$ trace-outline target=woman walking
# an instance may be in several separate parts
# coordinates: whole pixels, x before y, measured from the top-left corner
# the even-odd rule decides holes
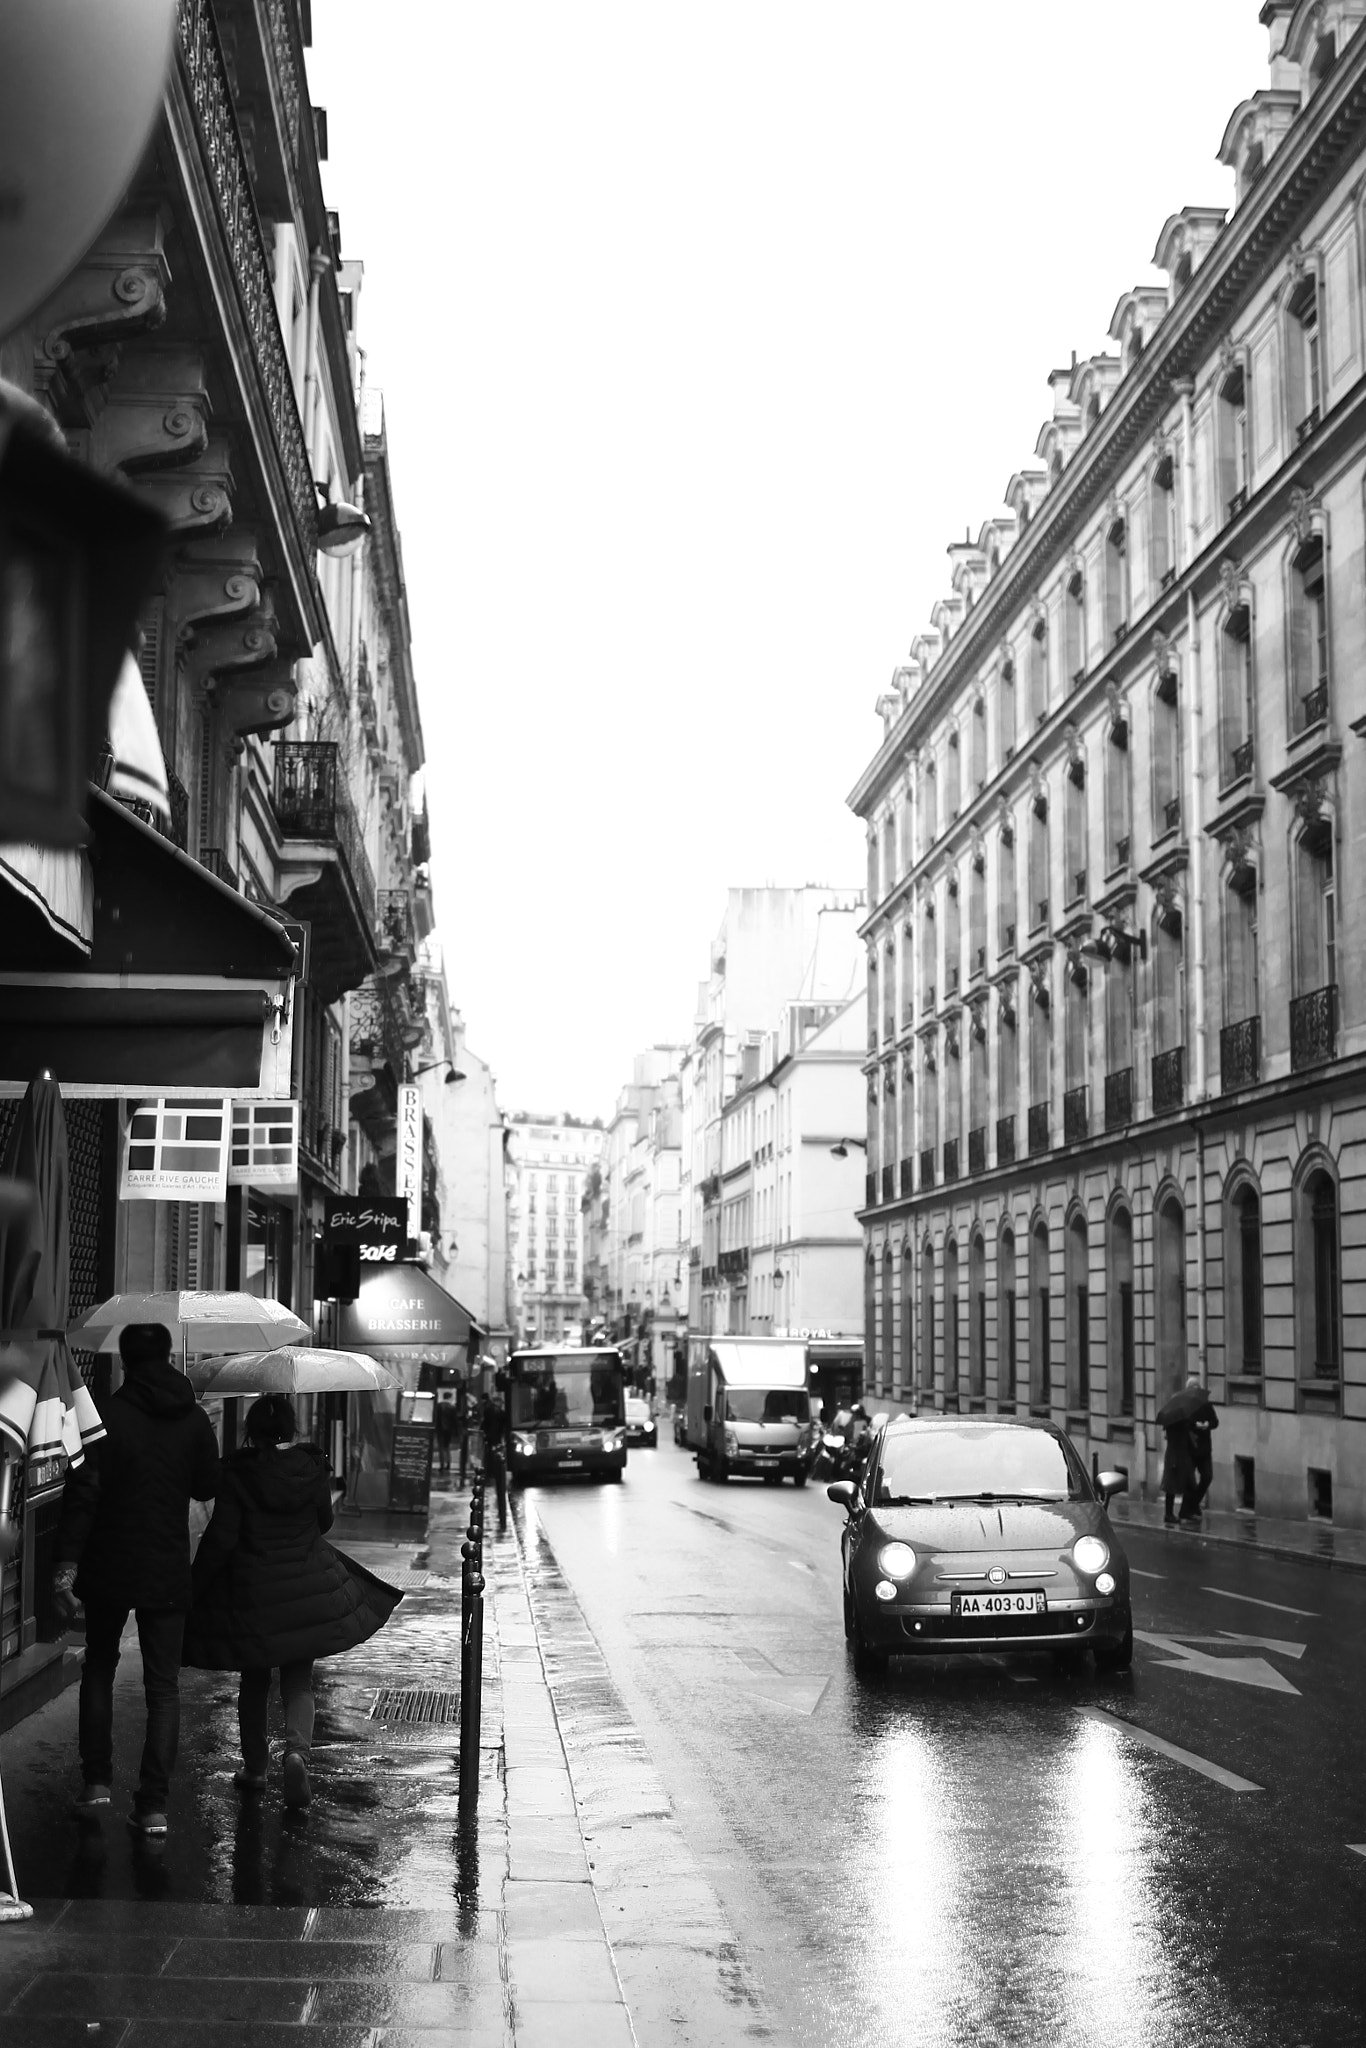
[[[311,1795],[308,1772],[314,1721],[313,1661],[348,1650],[375,1634],[403,1596],[323,1540],[333,1521],[331,1474],[324,1452],[309,1442],[297,1442],[294,1404],[282,1393],[256,1399],[246,1416],[244,1446],[225,1462],[213,1514],[193,1564],[193,1604],[186,1627],[183,1662],[201,1668],[241,1671],[238,1708],[243,1764],[233,1780],[242,1791],[260,1791],[269,1781],[268,1707],[272,1673],[278,1670],[285,1717],[283,1784],[286,1805],[306,1807]]]

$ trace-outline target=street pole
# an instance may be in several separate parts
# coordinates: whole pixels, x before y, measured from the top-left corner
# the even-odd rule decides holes
[[[476,1467],[473,1477],[467,1538],[462,1545],[462,1602],[458,1813],[461,1825],[472,1825],[477,1819],[483,1640],[483,1471]]]

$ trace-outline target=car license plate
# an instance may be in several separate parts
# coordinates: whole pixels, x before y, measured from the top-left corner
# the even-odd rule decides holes
[[[755,1467],[759,1469],[776,1468],[779,1462],[776,1457],[759,1457],[754,1460]]]
[[[563,1466],[581,1466],[583,1462],[582,1457],[576,1454],[562,1454],[560,1461]]]
[[[971,1617],[1025,1615],[1045,1612],[1045,1596],[1040,1590],[1015,1592],[952,1592],[951,1597],[951,1612],[953,1616]]]

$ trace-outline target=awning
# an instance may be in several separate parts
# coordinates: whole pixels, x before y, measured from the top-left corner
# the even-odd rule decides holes
[[[364,1273],[357,1301],[340,1307],[336,1342],[339,1348],[361,1352],[389,1365],[453,1364],[465,1361],[472,1331],[477,1337],[484,1334],[471,1314],[420,1266],[414,1264],[379,1265]]]
[[[290,1095],[289,983],[298,970],[295,948],[278,918],[249,902],[104,793],[89,792],[90,846],[70,858],[89,865],[88,930],[80,935],[37,900],[31,874],[25,889],[0,854],[0,1084],[26,1085],[40,1067],[50,1067],[66,1094],[138,1096],[162,1094]]]

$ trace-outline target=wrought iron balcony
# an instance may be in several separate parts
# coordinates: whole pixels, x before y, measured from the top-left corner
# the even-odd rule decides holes
[[[909,1196],[913,1191],[913,1159],[908,1158],[900,1160],[900,1195]]]
[[[1292,999],[1290,1010],[1291,1066],[1296,1071],[1331,1060],[1336,1053],[1336,984],[1330,984],[1314,992]]]
[[[313,923],[313,977],[327,1001],[358,985],[373,968],[378,895],[338,746],[335,742],[277,741],[274,807],[288,867],[292,864],[312,871],[308,880],[290,895],[290,912]],[[290,842],[309,842],[309,853],[305,859]]]
[[[720,1252],[718,1264],[721,1277],[726,1278],[736,1277],[748,1272],[749,1262],[749,1252],[747,1248],[735,1248]]]
[[[1063,1100],[1064,1116],[1064,1142],[1068,1145],[1083,1142],[1089,1135],[1088,1091],[1085,1085],[1065,1091]]]
[[[889,1202],[895,1198],[895,1168],[890,1164],[885,1164],[881,1170],[881,1190],[883,1202]]]
[[[998,1166],[1008,1165],[1014,1162],[1016,1155],[1016,1131],[1017,1121],[1014,1114],[997,1118],[996,1125],[996,1157]]]
[[[1179,826],[1181,819],[1181,798],[1179,794],[1167,799],[1163,806],[1163,812],[1165,829],[1172,830]]]
[[[1325,681],[1311,691],[1301,695],[1298,729],[1302,731],[1327,719],[1328,707],[1328,689]]]
[[[1220,1034],[1220,1063],[1222,1092],[1229,1092],[1253,1085],[1260,1079],[1260,1017],[1253,1016],[1223,1027]]]
[[[1133,1120],[1133,1067],[1106,1073],[1104,1087],[1104,1109],[1106,1130],[1124,1127]]]
[[[1231,750],[1231,774],[1234,779],[1245,777],[1252,773],[1254,761],[1254,743],[1250,737]]]
[[[1156,1054],[1152,1062],[1152,1082],[1153,1110],[1155,1114],[1162,1114],[1180,1107],[1184,1099],[1184,1046],[1178,1046]]]
[[[934,1187],[936,1158],[934,1147],[922,1149],[920,1153],[920,1186],[922,1190]]]
[[[411,897],[407,889],[387,889],[378,891],[377,935],[382,953],[411,961],[416,958],[417,942]]]
[[[970,1176],[980,1175],[986,1171],[986,1126],[979,1126],[968,1130],[968,1168]]]
[[[943,1143],[943,1182],[947,1184],[959,1178],[959,1140],[946,1138]]]
[[[1047,1150],[1049,1146],[1049,1105],[1046,1101],[1030,1105],[1028,1109],[1027,1128],[1028,1150],[1031,1155]]]
[[[187,850],[189,801],[188,791],[168,763],[167,768],[168,792],[171,816],[168,835],[173,843],[182,850]]]

